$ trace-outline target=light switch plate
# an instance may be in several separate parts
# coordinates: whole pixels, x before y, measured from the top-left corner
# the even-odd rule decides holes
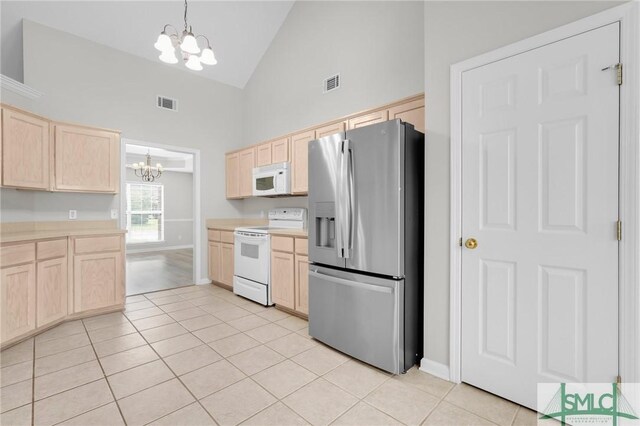
[[[111,209],[110,214],[111,219],[118,219],[118,210],[116,209]]]
[[[77,210],[69,210],[69,218],[70,220],[74,220],[77,219]]]

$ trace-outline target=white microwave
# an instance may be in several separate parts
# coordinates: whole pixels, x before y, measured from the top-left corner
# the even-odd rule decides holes
[[[290,194],[290,162],[284,162],[260,167],[253,168],[253,196],[274,196]]]

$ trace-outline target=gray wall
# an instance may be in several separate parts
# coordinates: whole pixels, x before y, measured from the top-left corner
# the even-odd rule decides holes
[[[343,2],[303,1],[295,4],[244,90],[244,127],[243,139],[246,144],[256,143],[326,121],[423,92],[424,88],[424,49],[423,2]],[[271,207],[307,207],[307,197],[284,199],[261,199],[244,201],[244,211],[246,216],[259,216]],[[327,94],[322,93],[322,80],[339,72],[341,77],[341,88]]]
[[[131,250],[142,251],[146,249],[157,249],[177,246],[192,245],[193,241],[193,177],[192,173],[165,171],[162,175],[155,183],[159,183],[163,185],[164,189],[164,241],[161,243],[147,243],[127,244],[127,250]],[[141,182],[140,178],[136,176],[132,169],[127,169],[127,182],[137,183]]]
[[[424,9],[425,46],[426,128],[426,188],[425,297],[425,358],[449,365],[449,260],[450,242],[449,238],[450,156],[450,65],[511,43],[593,14],[617,4],[612,2],[573,1],[561,2],[515,2],[442,2],[427,1]]]
[[[24,83],[46,94],[34,102],[3,91],[3,101],[54,119],[122,130],[122,138],[200,149],[202,161],[201,212],[202,218],[239,216],[242,211],[242,203],[224,200],[224,152],[241,146],[242,90],[119,51],[36,23],[24,21]],[[120,208],[118,195],[55,194],[2,189],[2,220],[20,221],[34,219],[48,220],[65,219],[70,208],[78,209],[78,219],[109,219],[109,208]],[[157,94],[178,98],[180,111],[174,112],[156,108]],[[206,277],[206,250],[203,250],[201,276]],[[206,232],[203,225],[201,239],[206,242]],[[25,210],[33,210],[32,215],[24,215]]]

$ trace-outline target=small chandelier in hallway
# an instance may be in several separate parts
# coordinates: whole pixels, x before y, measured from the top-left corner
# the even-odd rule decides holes
[[[141,161],[141,162],[132,164],[130,167],[133,168],[136,176],[141,178],[143,182],[153,182],[162,175],[163,167],[161,163],[157,163],[155,167],[151,165],[151,157],[149,151],[146,155],[146,163]]]

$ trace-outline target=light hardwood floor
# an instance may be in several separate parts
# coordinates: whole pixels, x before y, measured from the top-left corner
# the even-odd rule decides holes
[[[126,255],[127,270],[126,281],[126,294],[129,296],[154,291],[164,290],[193,284],[192,262],[193,258],[192,249],[180,249],[154,252],[140,253],[131,253]]]

